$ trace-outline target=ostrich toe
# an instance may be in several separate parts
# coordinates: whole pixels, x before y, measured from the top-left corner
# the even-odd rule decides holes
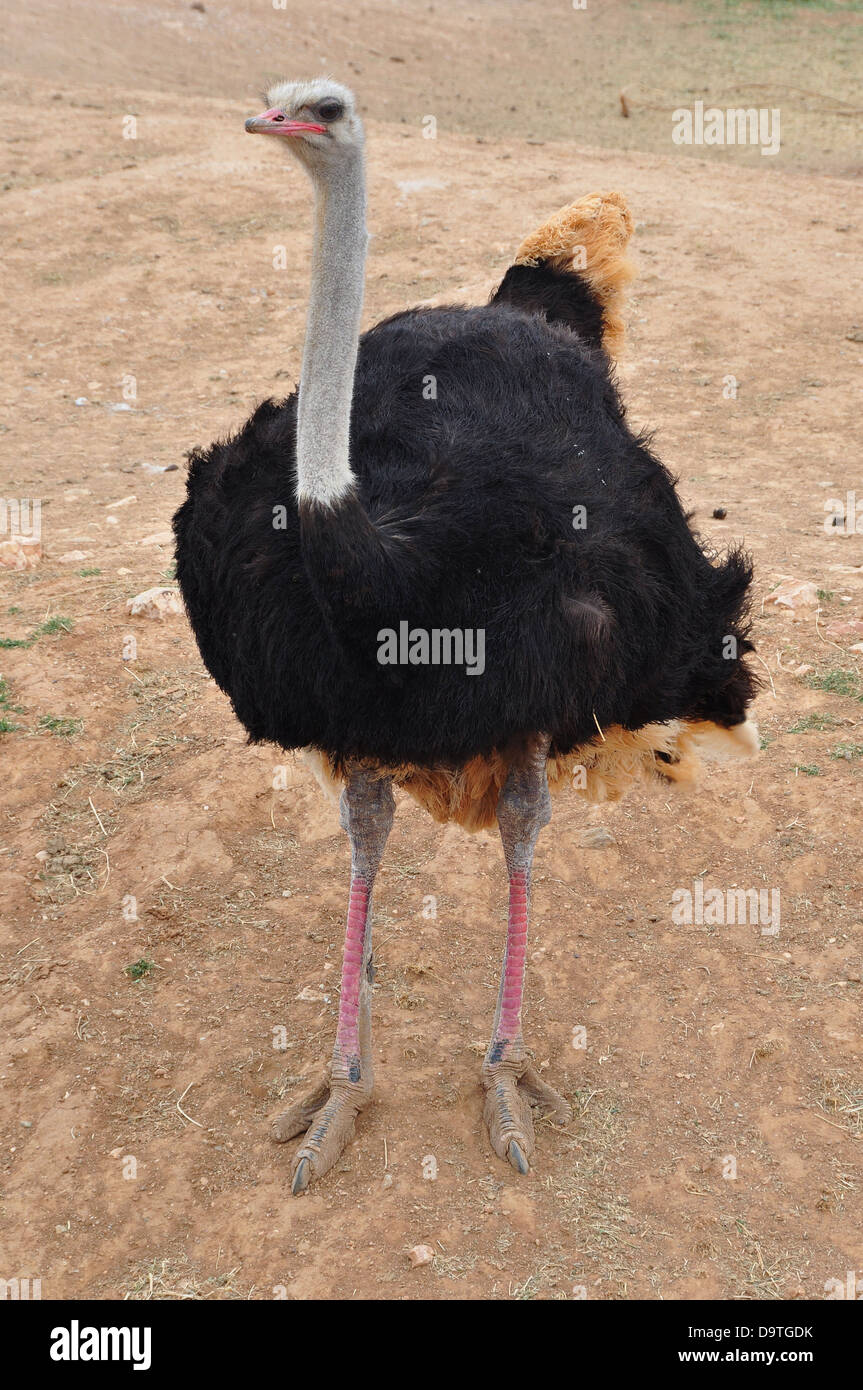
[[[340,1079],[331,1079],[328,1069],[317,1083],[272,1122],[272,1136],[278,1142],[285,1142],[299,1134],[306,1136],[295,1157],[291,1189],[294,1196],[302,1194],[314,1179],[320,1178],[330,1170],[354,1135],[356,1116],[369,1100],[371,1094],[363,1085],[355,1085]]]
[[[571,1110],[566,1100],[540,1077],[534,1068],[525,1060],[519,1064],[512,1061],[488,1064],[483,1069],[483,1084],[486,1090],[483,1115],[492,1146],[499,1157],[507,1161],[521,1174],[528,1173],[535,1146],[533,1110],[560,1126],[567,1124],[571,1117]]]

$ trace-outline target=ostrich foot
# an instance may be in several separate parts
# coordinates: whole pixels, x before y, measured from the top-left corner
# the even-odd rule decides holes
[[[528,1174],[535,1147],[535,1136],[532,1110],[562,1126],[571,1119],[571,1110],[566,1100],[540,1077],[525,1058],[520,1061],[510,1060],[484,1064],[482,1078],[486,1092],[483,1115],[493,1148],[499,1157],[507,1161],[521,1174]]]
[[[341,1079],[332,1079],[329,1066],[315,1085],[272,1122],[272,1135],[277,1142],[284,1142],[304,1132],[305,1140],[295,1156],[292,1183],[292,1195],[299,1195],[307,1189],[313,1178],[320,1178],[330,1170],[354,1135],[356,1114],[368,1103],[372,1091],[364,1086]]]

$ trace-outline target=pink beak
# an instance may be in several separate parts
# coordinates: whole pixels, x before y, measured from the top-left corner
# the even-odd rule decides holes
[[[245,130],[249,133],[271,134],[285,137],[302,135],[308,133],[327,133],[327,127],[323,124],[290,120],[280,108],[273,108],[245,121]]]

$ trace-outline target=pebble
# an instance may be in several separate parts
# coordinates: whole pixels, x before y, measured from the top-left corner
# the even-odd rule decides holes
[[[323,1002],[326,997],[323,993],[314,989],[310,986],[305,986],[295,997],[298,1001],[307,1002]]]
[[[182,614],[183,608],[182,601],[178,590],[158,586],[141,593],[126,602],[126,612],[131,616],[159,620],[169,616]]]
[[[174,533],[170,530],[164,530],[147,536],[138,541],[138,545],[145,546],[171,544],[174,540]]]
[[[21,537],[17,537],[0,541],[0,566],[11,569],[22,570],[35,568],[41,562],[42,554],[40,542]]]
[[[584,848],[602,849],[615,844],[615,837],[607,828],[599,826],[593,826],[580,831],[577,838],[579,847]]]
[[[852,636],[859,642],[863,637],[863,621],[858,619],[830,621],[825,630],[826,636],[830,639],[834,640]]]
[[[765,606],[770,605],[784,614],[793,618],[803,609],[818,608],[819,602],[817,586],[811,581],[797,580],[785,577],[780,583],[777,588],[767,595],[764,601]]]

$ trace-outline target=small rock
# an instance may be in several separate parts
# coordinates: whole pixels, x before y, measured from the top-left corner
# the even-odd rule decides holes
[[[860,642],[853,644],[849,647],[849,651],[857,653],[863,653],[863,642]]]
[[[10,569],[21,570],[26,570],[34,568],[40,563],[42,557],[41,542],[22,537],[17,537],[0,541],[0,566]]]
[[[174,533],[170,530],[154,533],[138,541],[138,544],[143,546],[171,544],[174,540]]]
[[[592,826],[578,832],[577,841],[579,847],[586,848],[602,849],[615,844],[615,839],[612,833],[607,828],[599,826]]]
[[[114,510],[133,504],[137,502],[137,497],[134,495],[130,495],[113,502],[106,505],[106,510]]]
[[[388,1173],[384,1174],[382,1181],[382,1187],[386,1189],[390,1188],[393,1184],[393,1179],[392,1174]]]
[[[836,640],[845,637],[852,637],[856,639],[863,639],[863,621],[856,619],[849,620],[837,620],[828,624],[825,630],[828,639]]]
[[[431,1246],[425,1245],[417,1245],[410,1250],[409,1257],[411,1263],[414,1268],[432,1263],[435,1257],[435,1253]]]
[[[58,562],[62,564],[70,564],[83,561],[92,557],[92,552],[87,552],[79,550],[74,550],[58,557]]]
[[[175,589],[163,587],[154,587],[126,601],[126,611],[129,616],[160,620],[166,617],[182,614],[183,607],[179,592]]]
[[[727,509],[723,507],[718,507],[713,510],[712,515],[713,519],[725,519],[727,516]]]
[[[802,663],[795,669],[794,674],[797,678],[802,678],[812,673],[815,668],[811,663]]]
[[[770,605],[794,619],[796,615],[805,616],[799,611],[818,607],[819,603],[817,586],[811,581],[807,581],[785,578],[774,591],[767,595],[764,601],[765,605]]]
[[[323,993],[314,989],[310,986],[305,986],[295,997],[297,1000],[305,1002],[322,1002],[326,999]]]

